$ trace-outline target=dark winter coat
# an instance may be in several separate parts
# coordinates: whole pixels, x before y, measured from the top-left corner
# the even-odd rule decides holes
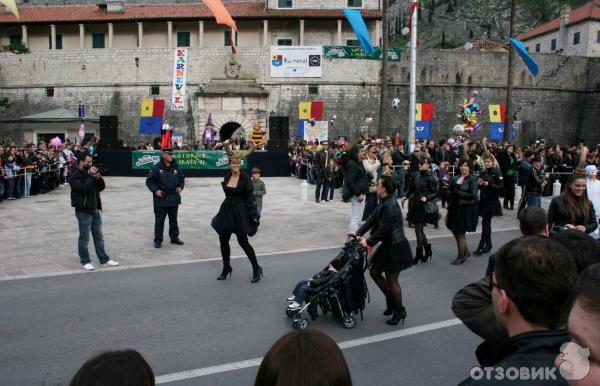
[[[502,173],[499,168],[495,167],[490,169],[485,169],[479,174],[479,178],[488,183],[488,185],[479,185],[480,198],[479,205],[479,215],[482,217],[486,217],[503,216],[502,209],[500,202],[500,192],[504,189]]]
[[[410,184],[406,196],[409,197],[411,205],[419,205],[422,197],[426,198],[428,202],[435,200],[437,197],[439,187],[437,177],[433,173],[428,171],[429,172],[422,172],[414,173],[410,180]]]
[[[356,159],[350,158],[347,163],[345,169],[345,188],[348,192],[344,192],[345,199],[349,199],[353,196],[357,196],[367,194],[369,189],[369,184],[367,174],[362,163],[357,161]]]
[[[543,170],[539,168],[532,167],[531,171],[528,175],[526,186],[526,192],[530,194],[534,194],[541,195],[543,190],[543,185],[545,178]]]
[[[466,206],[469,205],[473,205],[477,203],[477,196],[478,188],[476,176],[470,175],[464,179],[462,184],[458,186],[457,182],[460,176],[456,176],[452,178],[449,188],[450,198],[449,202],[451,206],[456,207]]]
[[[478,349],[478,359],[481,366],[486,367],[503,368],[506,375],[506,369],[513,368],[519,369],[523,367],[538,369],[554,369],[555,380],[537,380],[533,383],[531,379],[509,379],[505,377],[498,379],[494,378],[498,371],[492,371],[490,379],[485,376],[479,380],[468,378],[459,385],[514,385],[521,386],[534,384],[539,385],[568,385],[567,381],[560,375],[559,371],[555,366],[555,360],[560,351],[561,345],[571,339],[566,330],[550,330],[548,331],[533,331],[514,336],[501,348],[495,353],[488,357],[483,356],[484,350]]]
[[[586,227],[586,233],[593,233],[598,227],[595,209],[590,201],[590,207],[588,213],[588,221],[586,225],[584,222],[583,206],[581,204],[573,224],[569,218],[569,212],[562,196],[557,196],[552,199],[548,212],[548,224],[551,230],[555,227],[563,228],[567,224],[578,225],[582,225]]]
[[[75,168],[71,176],[69,183],[71,187],[71,206],[76,208],[77,211],[93,212],[96,210],[102,210],[102,205],[100,196],[100,192],[105,189],[105,183],[102,177],[98,178],[95,178],[91,176],[85,171]]]
[[[152,167],[146,180],[146,185],[153,194],[153,199],[154,207],[169,207],[176,206],[181,204],[181,198],[180,194],[176,192],[177,187],[183,189],[185,184],[185,179],[180,167],[174,159],[170,166],[165,165],[163,158],[159,162]],[[157,197],[155,193],[160,189],[163,193],[163,197]]]
[[[254,194],[253,184],[251,178],[246,172],[242,170],[236,187],[228,187],[227,185],[231,177],[231,173],[228,173],[221,184],[225,194],[225,198],[217,214],[210,223],[217,233],[222,234],[232,233],[253,236],[257,231],[259,224],[259,219]]]
[[[374,246],[379,242],[392,245],[400,243],[406,239],[403,229],[403,219],[401,209],[397,201],[392,195],[388,195],[375,210],[369,218],[358,230],[356,234],[361,236],[370,230],[370,235],[367,242],[370,246]]]

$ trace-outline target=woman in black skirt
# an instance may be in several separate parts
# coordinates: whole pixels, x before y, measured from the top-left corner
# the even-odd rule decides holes
[[[480,192],[480,199],[478,207],[479,211],[479,215],[482,219],[482,232],[480,242],[474,254],[478,256],[490,252],[492,248],[491,233],[492,233],[491,224],[492,217],[503,216],[502,208],[500,202],[500,193],[503,189],[503,178],[500,170],[493,155],[489,153],[485,153],[483,157],[484,169],[480,174],[478,180],[478,185]]]
[[[370,230],[370,236],[361,240],[362,245],[372,247],[381,242],[380,246],[376,251],[371,261],[370,275],[386,297],[386,308],[384,315],[392,315],[392,318],[385,322],[390,325],[397,325],[401,319],[403,323],[406,316],[406,310],[402,302],[402,292],[398,281],[399,273],[412,265],[413,261],[411,249],[403,230],[403,221],[401,208],[393,195],[397,188],[397,183],[391,175],[385,175],[380,180],[377,186],[377,193],[381,202],[369,219],[355,232],[348,232],[350,236],[361,236]],[[385,273],[385,278],[381,273]]]
[[[229,155],[230,170],[221,184],[226,197],[221,206],[219,211],[212,221],[212,226],[219,235],[220,246],[223,262],[222,274],[216,280],[224,280],[233,273],[230,263],[230,250],[229,241],[232,234],[236,235],[239,244],[246,254],[251,263],[253,271],[252,283],[258,282],[263,274],[262,268],[258,265],[255,253],[248,240],[248,235],[252,236],[256,233],[258,226],[258,215],[254,198],[253,184],[249,175],[240,169],[242,158],[238,155]]]
[[[466,232],[475,232],[478,221],[478,215],[477,196],[478,190],[477,179],[471,173],[473,169],[473,162],[469,159],[461,159],[459,163],[460,174],[452,178],[449,188],[449,202],[447,216],[447,228],[451,230],[456,240],[458,252],[456,259],[451,264],[455,265],[462,264],[471,254],[468,248],[465,236]]]
[[[414,174],[408,189],[407,195],[403,200],[408,199],[411,210],[408,216],[408,222],[414,224],[417,245],[414,263],[417,264],[421,261],[425,264],[432,255],[432,251],[431,247],[424,232],[424,227],[426,223],[437,224],[438,213],[426,215],[425,206],[426,204],[434,201],[437,197],[438,191],[438,183],[437,178],[431,171],[430,159],[422,156],[419,160],[419,172]]]

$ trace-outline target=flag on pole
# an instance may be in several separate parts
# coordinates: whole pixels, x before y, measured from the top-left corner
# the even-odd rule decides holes
[[[18,19],[20,18],[15,0],[0,0],[0,3],[4,4],[7,9],[11,11],[16,17]]]
[[[238,31],[235,23],[231,16],[224,5],[221,0],[203,0],[203,2],[209,9],[215,18],[218,24],[223,24],[229,26],[232,30]]]
[[[514,46],[524,62],[533,76],[537,76],[539,71],[538,65],[534,58],[530,55],[525,46],[522,42],[513,38],[509,38],[510,42]]]
[[[490,140],[500,141],[503,139],[503,135],[505,123],[506,108],[506,104],[495,104],[493,105],[489,105],[490,121],[490,125],[489,132],[488,136]],[[513,138],[513,134],[511,131],[510,137]]]
[[[417,103],[416,105],[415,128],[416,139],[426,139],[431,138],[431,128],[433,116],[433,103]]]
[[[374,52],[373,45],[371,41],[369,33],[365,23],[359,10],[352,10],[344,7],[343,11],[348,21],[352,27],[359,41],[361,47],[366,53],[371,54]]]

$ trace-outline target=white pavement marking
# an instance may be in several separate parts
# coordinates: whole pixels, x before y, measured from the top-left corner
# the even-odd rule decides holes
[[[21,280],[37,278],[53,277],[70,275],[87,274],[99,274],[104,271],[105,272],[145,268],[164,267],[169,266],[208,262],[221,261],[222,257],[211,257],[195,260],[170,261],[165,263],[156,263],[135,265],[133,266],[125,264],[121,261],[120,267],[113,267],[106,269],[91,271],[86,271],[79,269],[70,271],[51,273],[21,275],[12,277],[0,277],[0,282]],[[266,253],[258,253],[257,257],[263,257],[320,251],[335,249],[341,249],[340,245],[334,246],[322,246],[311,248],[282,251]],[[451,238],[452,234],[446,234],[442,235],[430,235],[426,237],[429,239]],[[494,229],[493,233],[512,231],[519,231],[517,227],[508,228]],[[246,255],[236,255],[231,257],[231,259],[237,259],[246,258]],[[413,234],[406,237],[410,241],[416,241]],[[480,230],[475,232],[467,232],[467,235],[480,234]]]
[[[462,324],[463,323],[457,318],[443,321],[390,332],[342,342],[337,345],[342,349],[346,349],[375,343],[399,338],[409,336]],[[156,378],[156,384],[162,384],[196,378],[204,376],[259,366],[263,358],[256,358],[248,360],[203,368],[158,376]]]

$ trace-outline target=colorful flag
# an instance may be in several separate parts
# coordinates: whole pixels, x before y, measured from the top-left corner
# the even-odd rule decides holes
[[[324,104],[322,101],[315,101],[311,103],[311,118],[315,119],[316,120],[322,120],[323,116]]]
[[[158,116],[162,117],[164,114],[165,105],[165,101],[162,99],[154,99],[153,104],[152,116],[156,117]]]
[[[161,134],[161,130],[163,123],[163,117],[140,117],[140,125],[139,134]]]
[[[16,17],[18,19],[20,18],[15,0],[0,0],[0,3],[4,4],[8,10],[10,10]]]
[[[300,120],[307,120],[311,119],[318,120],[322,120],[324,112],[324,105],[323,101],[312,101],[314,102],[306,101],[300,101],[299,104],[299,111],[298,115]]]
[[[431,137],[431,128],[433,116],[433,103],[416,103],[416,111],[415,134],[417,139],[426,139]]]
[[[538,65],[534,58],[530,55],[525,46],[522,42],[513,38],[509,38],[510,42],[514,46],[524,62],[533,76],[537,76],[539,71]]]
[[[299,119],[302,120],[307,120],[311,118],[311,102],[304,101],[300,101],[302,102],[299,102]]]
[[[208,7],[215,18],[218,24],[223,24],[228,26],[235,31],[238,31],[235,23],[231,16],[224,5],[221,0],[204,0],[203,3]]]
[[[372,44],[368,30],[365,23],[359,10],[352,10],[344,7],[343,11],[348,21],[352,27],[356,35],[361,47],[366,53],[371,54],[374,52],[373,44]]]
[[[153,116],[153,107],[154,101],[151,99],[143,99],[141,105],[141,112],[140,116],[143,117],[149,117]]]
[[[489,133],[488,135],[489,139],[497,141],[503,139],[504,126],[505,122],[506,108],[506,104],[489,104],[490,124]]]
[[[490,123],[499,123],[504,122],[504,117],[501,113],[501,105],[489,105]]]

